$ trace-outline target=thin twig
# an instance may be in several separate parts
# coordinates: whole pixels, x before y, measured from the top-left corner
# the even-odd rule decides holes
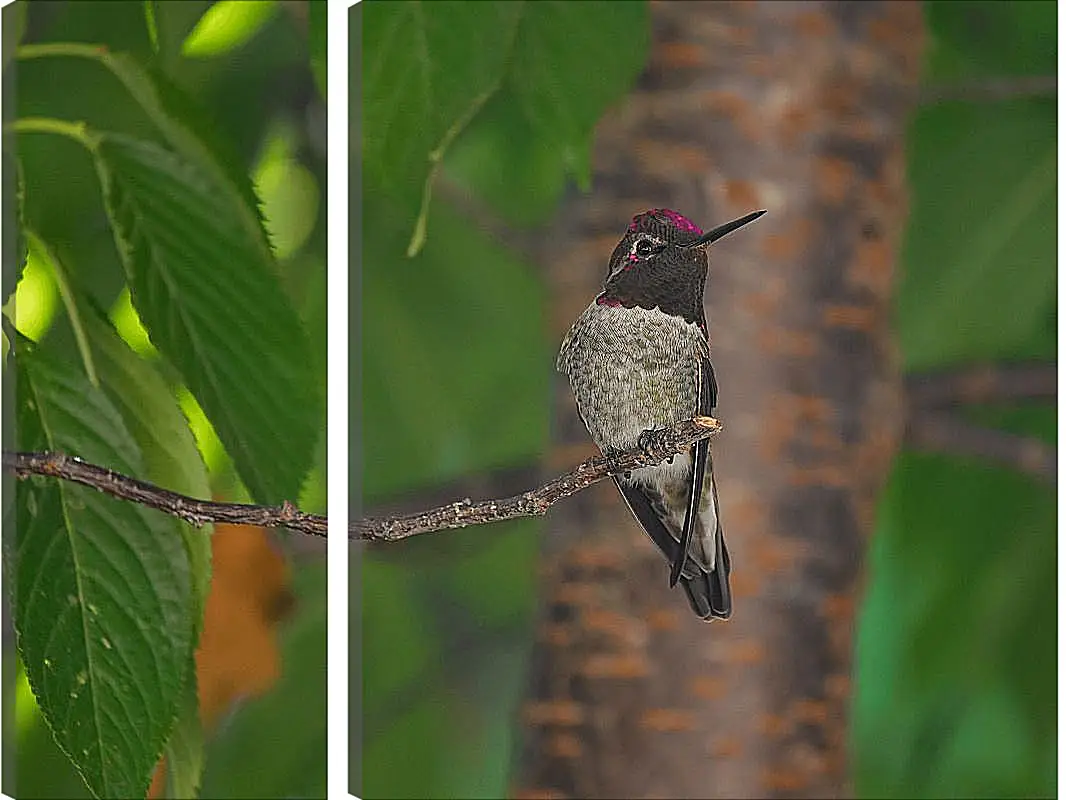
[[[467,472],[432,485],[419,488],[416,492],[397,490],[394,494],[381,498],[375,498],[373,504],[355,508],[353,499],[353,512],[359,516],[386,517],[411,513],[430,506],[443,505],[464,497],[505,497],[522,492],[535,485],[546,475],[544,463],[537,455],[531,455],[528,461],[508,467],[489,467],[483,470]],[[585,448],[590,452],[595,449],[590,440]]]
[[[1022,401],[1057,401],[1058,366],[1052,362],[1023,362],[1012,364],[976,364],[952,369],[913,373],[905,378],[908,405],[915,410],[929,410],[978,404],[1011,403]]]
[[[500,500],[488,500],[474,503],[467,499],[414,514],[357,520],[348,526],[349,540],[396,541],[416,534],[544,514],[551,505],[607,477],[658,463],[686,450],[698,441],[719,433],[721,424],[711,417],[697,417],[651,433],[644,445],[625,452],[588,459],[567,473],[527,492]],[[213,522],[287,528],[304,534],[326,537],[327,517],[303,512],[287,501],[280,507],[198,500],[63,454],[44,453],[4,452],[2,465],[21,479],[34,474],[54,477],[86,485],[117,498],[132,501],[180,518],[198,527]]]
[[[912,374],[906,378],[907,413],[905,444],[917,450],[978,459],[1012,468],[1054,485],[1057,478],[1057,456],[1055,448],[1036,438],[983,427],[968,422],[951,411],[967,406],[1028,401],[1044,402],[1057,400],[1057,366],[1053,363],[1034,362],[1011,364],[977,364],[952,369]]]
[[[937,83],[921,89],[920,104],[927,105],[948,101],[996,102],[1018,98],[1037,97],[1054,97],[1057,93],[1057,75],[1036,75],[998,78],[983,78],[970,81]]]
[[[1057,478],[1057,454],[1055,448],[1037,439],[970,424],[950,412],[940,411],[913,411],[908,419],[904,442],[915,450],[974,458],[1012,468],[1055,486]]]
[[[327,517],[302,512],[288,501],[279,507],[210,501],[195,499],[84,461],[76,457],[59,453],[3,452],[3,465],[5,469],[13,471],[18,478],[26,478],[33,474],[55,477],[89,486],[116,498],[132,501],[177,517],[197,527],[210,523],[245,524],[271,528],[284,527],[309,535],[323,537],[327,534]]]
[[[350,538],[368,541],[396,541],[416,534],[525,517],[543,515],[555,502],[572,495],[605,478],[646,466],[651,466],[686,450],[698,441],[718,433],[721,429],[720,423],[711,417],[697,417],[667,428],[654,431],[645,446],[615,454],[590,458],[565,474],[529,491],[501,500],[491,500],[474,503],[466,499],[425,511],[407,515],[378,518],[364,518],[351,525]]]

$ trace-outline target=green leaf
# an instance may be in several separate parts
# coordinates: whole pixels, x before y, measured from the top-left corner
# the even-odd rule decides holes
[[[296,159],[292,151],[292,144],[281,137],[276,137],[264,146],[265,151],[253,174],[257,192],[262,201],[263,214],[277,258],[282,261],[289,259],[305,245],[313,232],[319,216],[319,204],[322,193],[314,174]]]
[[[241,159],[226,140],[219,136],[194,102],[159,71],[145,69],[132,56],[91,48],[80,48],[73,54],[98,60],[118,78],[159,129],[169,144],[212,183],[213,190],[226,198],[234,223],[239,224],[251,245],[262,251],[263,260],[272,262],[259,204],[248,175],[241,166]]]
[[[22,277],[28,258],[28,241],[25,235],[24,207],[25,203],[25,182],[21,164],[5,149],[2,158],[2,180],[4,185],[3,220],[3,241],[14,243],[4,248],[5,263],[9,252],[14,258],[14,264],[4,263],[3,270],[2,303],[7,303]]]
[[[249,177],[241,165],[242,159],[229,142],[220,136],[196,104],[158,69],[146,68],[130,55],[97,46],[77,43],[26,45],[19,50],[23,60],[58,56],[84,59],[100,64],[117,78],[171,146],[213,182],[215,190],[230,199],[235,217],[250,240],[270,258],[270,252],[257,199]],[[114,129],[111,125],[82,127]],[[188,6],[196,5],[194,0],[189,0]]]
[[[904,273],[898,297],[898,328],[907,368],[916,369],[964,360],[993,359],[1025,355],[1022,351],[1048,322],[1045,310],[1055,306],[1056,169],[1055,102],[1018,101],[996,104],[949,103],[922,109],[913,124],[909,157],[912,192],[910,222],[903,252]]]
[[[230,245],[238,246],[243,255],[234,262],[232,248],[225,255],[224,269],[214,269],[214,265],[197,263],[215,279],[226,280],[236,276],[242,287],[254,283],[258,291],[242,299],[251,303],[268,296],[267,307],[249,307],[243,316],[269,320],[268,325],[284,346],[259,372],[264,384],[294,372],[301,377],[296,383],[275,382],[267,393],[277,395],[278,404],[263,396],[249,398],[257,406],[284,404],[287,413],[270,424],[286,430],[286,439],[295,444],[283,460],[275,458],[276,450],[265,462],[245,433],[258,423],[244,420],[212,395],[218,383],[204,377],[202,367],[218,366],[194,362],[192,377],[186,367],[200,356],[185,349],[176,355],[158,342],[154,343],[174,362],[218,431],[246,485],[261,500],[271,503],[296,496],[303,477],[309,467],[320,420],[317,386],[305,381],[310,372],[306,337],[277,282],[277,267],[267,242],[262,219],[250,181],[228,142],[217,135],[188,97],[158,72],[148,72],[131,57],[94,46],[69,43],[26,47],[27,57],[64,56],[99,62],[114,74],[175,150],[174,162],[196,175],[199,188],[212,196],[212,206],[225,212],[211,221],[225,230]],[[228,325],[245,321],[230,315],[226,313],[211,320],[216,336],[202,340],[206,346],[223,348],[231,357],[243,358],[250,369],[249,353],[259,352],[258,328],[230,331]],[[142,308],[138,309],[151,334],[172,343],[187,344],[181,337],[188,329],[154,330]],[[246,343],[250,338],[256,340],[256,348],[234,351],[232,346]],[[213,236],[196,237],[207,245],[220,244]],[[261,352],[268,353],[271,341],[268,337]],[[100,174],[100,152],[96,152],[97,170]]]
[[[80,316],[102,387],[120,414],[143,455],[144,471],[141,477],[167,489],[197,498],[209,499],[211,495],[206,469],[186,419],[175,397],[156,368],[136,354],[119,336],[101,310],[95,307],[86,296],[79,294],[73,300],[81,310]],[[211,576],[211,524],[198,529],[175,518],[172,522],[184,541],[191,569],[194,616],[194,645],[198,642]]]
[[[167,743],[164,753],[166,757],[166,797],[184,800],[198,796],[205,763],[205,744],[199,709],[195,659],[190,657],[185,676],[176,724]]]
[[[8,701],[14,709],[14,762],[11,770],[5,769],[3,793],[9,797],[28,798],[64,798],[70,800],[82,800],[93,797],[73,763],[61,749],[42,715],[26,676],[24,666],[14,652],[5,656],[4,669],[17,676],[12,685],[14,697]],[[5,740],[12,741],[7,738],[12,728],[4,728]]]
[[[506,147],[511,159],[536,161],[559,180],[569,174],[587,188],[592,128],[607,107],[626,92],[644,64],[648,43],[648,10],[645,2],[541,2],[533,3],[489,2],[445,2],[367,3],[363,8],[363,154],[366,180],[385,189],[401,202],[405,224],[416,224],[408,255],[418,252],[424,239],[432,186],[439,163],[468,128],[478,126],[483,109],[501,89],[522,112],[518,141],[536,140],[533,150]],[[503,193],[502,176],[517,172],[522,179],[534,168],[511,164],[498,152],[489,162],[504,162],[498,172],[480,176],[492,193]],[[492,122],[503,120],[514,129],[513,121],[497,110]],[[510,188],[521,197],[524,187],[521,183]]]
[[[181,69],[177,66],[181,58],[181,49],[187,37],[211,5],[211,0],[183,0],[177,3],[166,0],[145,0],[146,6],[151,5],[157,33],[156,60],[171,73]]]
[[[1,12],[2,18],[2,23],[1,27],[3,39],[3,58],[2,67],[6,69],[23,37],[26,29],[27,3],[11,3],[3,7]]]
[[[600,0],[577,3],[557,0],[525,4],[516,39],[509,83],[538,137],[555,142],[563,149],[571,173],[586,185],[590,176],[588,153],[593,127],[610,104],[619,100],[630,87],[643,67],[648,47],[650,20],[647,2]]]
[[[182,55],[192,58],[201,58],[217,56],[228,52],[246,43],[273,17],[277,10],[277,3],[273,0],[217,0],[204,14],[182,46]]]
[[[144,456],[146,477],[164,487],[196,498],[210,498],[210,490],[206,469],[186,420],[174,396],[157,370],[130,349],[111,326],[103,312],[84,297],[77,299],[84,312],[81,317],[103,388],[120,412]],[[195,661],[191,653],[184,677],[177,721],[164,750],[167,762],[167,796],[175,798],[197,797],[205,760],[204,737],[199,714]],[[193,616],[193,650],[198,646],[211,579],[211,524],[198,529],[180,520],[170,520],[182,537],[190,564]]]
[[[210,490],[206,470],[187,422],[174,396],[157,370],[130,349],[111,326],[106,317],[88,298],[80,295],[74,298],[103,389],[116,406],[144,455],[144,477],[168,489],[199,498],[210,498]],[[198,707],[195,660],[190,656],[183,681],[177,720],[166,746],[168,797],[185,798],[196,797],[204,766],[204,741]],[[197,529],[179,520],[170,521],[184,541],[191,571],[193,648],[198,644],[211,577],[211,524]]]
[[[155,346],[175,364],[214,425],[252,495],[263,503],[295,498],[312,458],[318,419],[314,374],[305,332],[279,284],[272,262],[246,233],[230,196],[194,165],[157,145],[117,136],[103,136],[94,152],[116,241],[130,283],[132,300]]]
[[[327,3],[323,0],[310,0],[309,5],[308,40],[310,65],[318,91],[324,101],[327,97]]]
[[[364,122],[362,129],[365,179],[388,190],[402,202],[403,223],[409,229],[427,203],[433,171],[449,144],[500,85],[522,4],[506,2],[419,2],[412,0],[400,3],[373,2],[361,5],[355,13],[362,13],[363,47],[362,97]]]
[[[92,792],[101,797],[145,796],[151,772],[174,722],[184,671],[192,652],[192,593],[187,556],[169,518],[133,503],[119,501],[88,488],[48,478],[21,481],[16,492],[15,619],[18,643],[34,693],[60,747],[71,758]],[[141,457],[119,414],[105,396],[73,369],[21,344],[16,359],[21,397],[17,427],[19,449],[63,452],[132,475],[142,474]]]
[[[66,299],[68,309],[76,309],[80,327],[85,331],[102,387],[114,403],[144,454],[144,477],[164,487],[197,497],[210,497],[206,473],[191,433],[174,397],[157,371],[131,351],[108,324],[103,314],[84,296],[77,295]],[[166,745],[168,797],[195,797],[204,764],[204,745],[197,704],[195,663],[190,656],[184,679],[177,723]],[[170,524],[182,534],[191,566],[194,643],[202,626],[204,607],[210,580],[210,525],[198,530],[178,520],[169,519]]]
[[[446,156],[444,167],[449,178],[468,189],[491,209],[512,224],[527,226],[543,224],[556,212],[567,186],[565,148],[557,139],[541,137],[526,116],[511,87],[506,85],[486,103],[485,108],[457,140]]]

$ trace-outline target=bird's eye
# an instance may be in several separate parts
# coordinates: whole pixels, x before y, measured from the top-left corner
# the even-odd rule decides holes
[[[648,239],[641,239],[636,242],[634,249],[635,254],[641,257],[646,257],[651,255],[656,252],[656,248],[653,242]]]

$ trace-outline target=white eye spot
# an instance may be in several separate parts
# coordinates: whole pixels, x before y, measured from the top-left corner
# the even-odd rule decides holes
[[[640,237],[633,243],[631,251],[631,255],[641,258],[646,258],[663,250],[663,244],[657,239],[649,237]]]

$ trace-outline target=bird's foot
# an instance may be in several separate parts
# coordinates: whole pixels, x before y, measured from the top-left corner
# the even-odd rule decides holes
[[[669,459],[672,463],[673,458],[676,454],[676,451],[666,446],[664,439],[664,435],[665,431],[660,429],[649,429],[643,431],[638,437],[637,445],[644,453],[658,462]]]

